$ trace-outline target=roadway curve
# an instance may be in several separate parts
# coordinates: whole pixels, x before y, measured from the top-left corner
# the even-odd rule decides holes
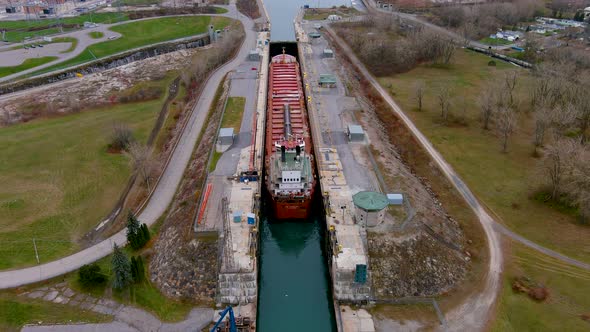
[[[91,45],[102,42],[107,41],[109,36],[121,37],[121,34],[109,29],[114,26],[134,23],[140,21],[158,19],[166,17],[199,16],[224,16],[235,19],[235,15],[236,11],[227,6],[217,5],[228,10],[228,12],[223,14],[191,14],[149,17],[134,20],[124,21],[111,24],[99,24],[94,28],[83,29],[78,31],[50,36],[54,38],[69,37],[78,39],[78,43],[73,51],[67,53],[53,52],[44,52],[47,48],[37,48],[33,50],[18,50],[23,57],[23,61],[29,58],[34,58],[46,56],[54,56],[59,58],[50,62],[0,78],[0,83],[6,82],[40,70],[48,67],[56,65],[76,57],[86,50]],[[146,45],[110,55],[110,57],[120,54],[142,49],[156,45],[161,44],[190,39],[198,36],[205,35],[208,33],[203,33],[195,35]],[[95,31],[104,33],[104,37],[96,39],[91,38],[88,34]],[[15,43],[11,45],[0,47],[0,50],[5,50],[15,46]],[[34,57],[28,52],[38,52]],[[26,44],[36,43],[31,41]],[[9,51],[13,53],[18,51]],[[0,52],[1,57],[3,52]],[[83,64],[88,64],[88,61]],[[47,72],[42,75],[47,75]]]
[[[494,229],[498,232],[520,243],[544,254],[575,266],[590,271],[590,264],[566,256],[548,248],[539,245],[512,231],[500,223],[494,221]],[[376,12],[389,13],[420,24],[444,34],[454,39],[461,40],[465,40],[464,38],[453,32],[423,20],[411,14],[387,11],[375,7],[374,0],[364,0],[371,12]],[[470,46],[487,48],[489,46],[475,41],[468,41]],[[476,199],[470,192],[470,198],[467,199],[470,205],[472,205],[471,201],[477,203]],[[467,186],[457,177],[457,180],[460,181],[460,186],[468,190]],[[498,48],[509,47],[512,45],[506,45]]]
[[[369,72],[362,62],[358,59],[348,45],[328,26],[326,28],[337,43],[360,73],[367,79],[394,111],[396,115],[400,118],[439,167],[467,202],[477,216],[485,233],[489,248],[490,256],[487,272],[485,276],[485,284],[483,289],[469,297],[466,301],[446,314],[447,324],[447,329],[451,331],[470,331],[483,330],[488,320],[488,313],[493,306],[501,285],[501,276],[503,257],[500,239],[494,228],[495,223],[493,219],[480,204],[469,189],[452,168],[406,115],[398,105]]]
[[[141,222],[151,225],[163,214],[171,202],[189,161],[218,86],[225,75],[238,67],[247,56],[251,48],[255,46],[256,40],[256,34],[253,21],[240,13],[238,14],[234,5],[225,8],[230,11],[222,16],[233,18],[238,18],[243,25],[246,33],[244,41],[236,57],[216,70],[208,79],[200,97],[160,180],[149,201],[139,216]],[[49,279],[75,270],[86,264],[89,264],[111,254],[115,243],[121,246],[126,244],[125,228],[113,236],[93,246],[67,257],[37,266],[16,270],[4,271],[0,272],[0,289],[12,288]]]

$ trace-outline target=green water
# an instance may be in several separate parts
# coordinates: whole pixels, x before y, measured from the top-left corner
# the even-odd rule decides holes
[[[261,222],[260,246],[259,294],[257,328],[259,332],[320,331],[335,331],[336,327],[330,289],[329,275],[324,254],[323,225],[319,217],[312,222],[270,222],[264,217]]]

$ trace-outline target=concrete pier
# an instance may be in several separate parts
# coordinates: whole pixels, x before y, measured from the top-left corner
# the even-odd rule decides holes
[[[322,195],[324,202],[331,254],[331,274],[337,322],[339,331],[374,331],[373,322],[370,315],[365,311],[355,313],[349,308],[342,310],[338,303],[365,303],[370,299],[371,291],[370,270],[366,237],[366,226],[355,218],[355,206],[353,202],[353,194],[363,190],[378,190],[379,184],[372,172],[367,172],[362,151],[363,143],[349,143],[346,134],[346,129],[349,124],[355,124],[353,111],[360,108],[355,98],[346,97],[346,91],[336,71],[337,65],[334,58],[324,56],[324,50],[330,47],[323,38],[308,38],[310,33],[322,32],[316,24],[303,21],[303,9],[295,19],[295,27],[306,95],[309,118],[313,139]],[[319,87],[320,74],[329,74],[337,80],[334,87]]]
[[[303,11],[295,18],[295,27],[306,95],[309,118],[313,139],[322,195],[324,202],[331,254],[331,276],[339,331],[361,331],[350,326],[361,326],[347,318],[358,316],[343,315],[338,304],[342,302],[349,303],[365,303],[369,300],[371,292],[370,272],[366,240],[366,230],[364,225],[355,219],[355,208],[352,197],[354,193],[363,190],[375,190],[379,185],[372,176],[363,170],[361,149],[347,141],[345,131],[346,126],[354,121],[354,117],[346,113],[359,107],[354,98],[346,97],[345,91],[339,78],[333,70],[336,59],[323,57],[324,50],[329,48],[327,42],[321,38],[308,38],[310,32],[322,32],[315,25],[302,21]],[[336,79],[336,87],[324,88],[319,85],[320,74],[332,74]],[[364,311],[362,331],[375,331],[370,316]]]
[[[241,176],[243,172],[255,170],[261,175],[263,164],[266,98],[269,50],[269,45],[265,42],[269,37],[269,32],[259,32],[255,50],[259,53],[259,61],[252,61],[247,58],[239,69],[231,73],[231,88],[228,96],[240,96],[246,98],[245,108],[240,130],[232,145],[220,158],[214,171],[209,174],[206,187],[211,185],[211,193],[201,222],[197,227],[197,232],[202,231],[206,232],[215,231],[220,235],[219,259],[220,263],[217,297],[217,304],[230,304],[236,308],[242,316],[248,316],[255,322],[258,287],[258,263],[257,259],[260,199],[262,183],[252,178],[247,180]]]

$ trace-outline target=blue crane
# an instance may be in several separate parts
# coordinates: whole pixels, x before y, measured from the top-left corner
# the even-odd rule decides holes
[[[229,316],[230,332],[237,332],[237,329],[233,310],[231,306],[228,306],[224,311],[220,313],[221,316],[217,322],[211,330],[211,332],[216,332],[216,331],[218,327],[221,323],[228,312],[229,312]]]

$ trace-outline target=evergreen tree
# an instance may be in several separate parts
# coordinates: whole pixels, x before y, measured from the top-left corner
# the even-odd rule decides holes
[[[127,241],[132,242],[133,237],[135,237],[138,233],[140,229],[140,225],[139,221],[134,215],[131,211],[129,211],[127,221]]]
[[[133,255],[131,258],[131,275],[134,282],[137,283],[138,281],[138,266],[136,258]]]
[[[144,264],[143,260],[141,256],[138,256],[136,260],[137,264],[137,269],[138,277],[137,281],[138,283],[143,281],[145,277],[145,271]]]
[[[144,240],[143,244],[147,243],[150,239],[151,236],[149,230],[148,226],[144,223],[143,225],[142,223],[143,240]]]
[[[125,253],[115,244],[113,256],[111,261],[113,274],[114,274],[113,283],[113,288],[119,290],[120,290],[128,286],[132,280],[131,269],[131,265],[129,260]]]

